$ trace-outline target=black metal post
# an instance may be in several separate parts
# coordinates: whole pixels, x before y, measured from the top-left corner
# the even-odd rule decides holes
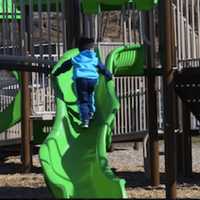
[[[68,1],[64,1],[65,13],[66,24],[67,42],[67,49],[68,49],[72,48],[77,47],[78,38],[80,37],[82,31],[81,18],[82,14],[81,16],[80,4],[80,0],[66,0]]]
[[[165,142],[165,159],[166,181],[166,199],[176,199],[176,141],[174,131],[174,102],[175,98],[173,82],[173,75],[172,64],[173,60],[172,49],[172,38],[173,40],[172,34],[174,34],[172,31],[172,0],[164,0],[160,2],[160,17],[159,15],[160,25],[159,23],[160,28],[161,40],[160,48],[162,55],[162,64],[164,68],[164,106],[165,136],[164,138]]]
[[[182,117],[183,123],[183,132],[182,136],[183,146],[183,164],[184,168],[183,175],[186,177],[191,177],[192,173],[192,147],[191,134],[190,129],[191,131],[190,122],[190,112],[187,106],[183,102],[183,119]]]

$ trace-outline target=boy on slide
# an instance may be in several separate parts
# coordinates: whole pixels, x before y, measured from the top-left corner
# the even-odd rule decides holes
[[[81,126],[84,128],[88,128],[90,120],[93,118],[95,111],[94,93],[95,87],[98,81],[99,75],[99,73],[103,74],[108,81],[112,79],[112,75],[99,60],[94,50],[94,41],[92,38],[82,37],[79,41],[79,49],[80,53],[76,56],[69,60],[63,63],[61,67],[57,69],[54,73],[55,76],[59,75],[59,74],[69,70],[73,67],[73,79],[75,82],[79,108],[80,112]]]

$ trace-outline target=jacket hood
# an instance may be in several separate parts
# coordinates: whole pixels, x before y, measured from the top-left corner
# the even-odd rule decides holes
[[[92,60],[90,59],[95,59],[96,60],[97,59],[96,54],[94,51],[88,50],[83,50],[85,51],[81,51],[79,55],[73,58],[74,61],[77,62],[89,62]]]

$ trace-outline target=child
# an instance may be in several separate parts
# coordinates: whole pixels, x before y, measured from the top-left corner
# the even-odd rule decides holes
[[[98,81],[99,76],[98,71],[104,75],[107,81],[112,79],[112,74],[107,70],[103,64],[101,64],[95,53],[93,49],[94,47],[94,41],[92,38],[82,37],[79,41],[79,48],[80,54],[62,64],[60,68],[55,71],[54,75],[58,75],[68,70],[73,66],[73,79],[75,82],[78,101],[80,112],[81,125],[84,129],[89,127],[89,122],[92,118],[95,112],[94,95],[94,93],[95,87]]]

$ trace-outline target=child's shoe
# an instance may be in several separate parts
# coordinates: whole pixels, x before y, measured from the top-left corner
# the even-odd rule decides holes
[[[89,126],[89,121],[87,120],[83,121],[82,120],[81,127],[84,128],[88,128]]]
[[[94,112],[90,112],[92,113],[89,113],[89,118],[90,120],[93,119],[94,115]]]

